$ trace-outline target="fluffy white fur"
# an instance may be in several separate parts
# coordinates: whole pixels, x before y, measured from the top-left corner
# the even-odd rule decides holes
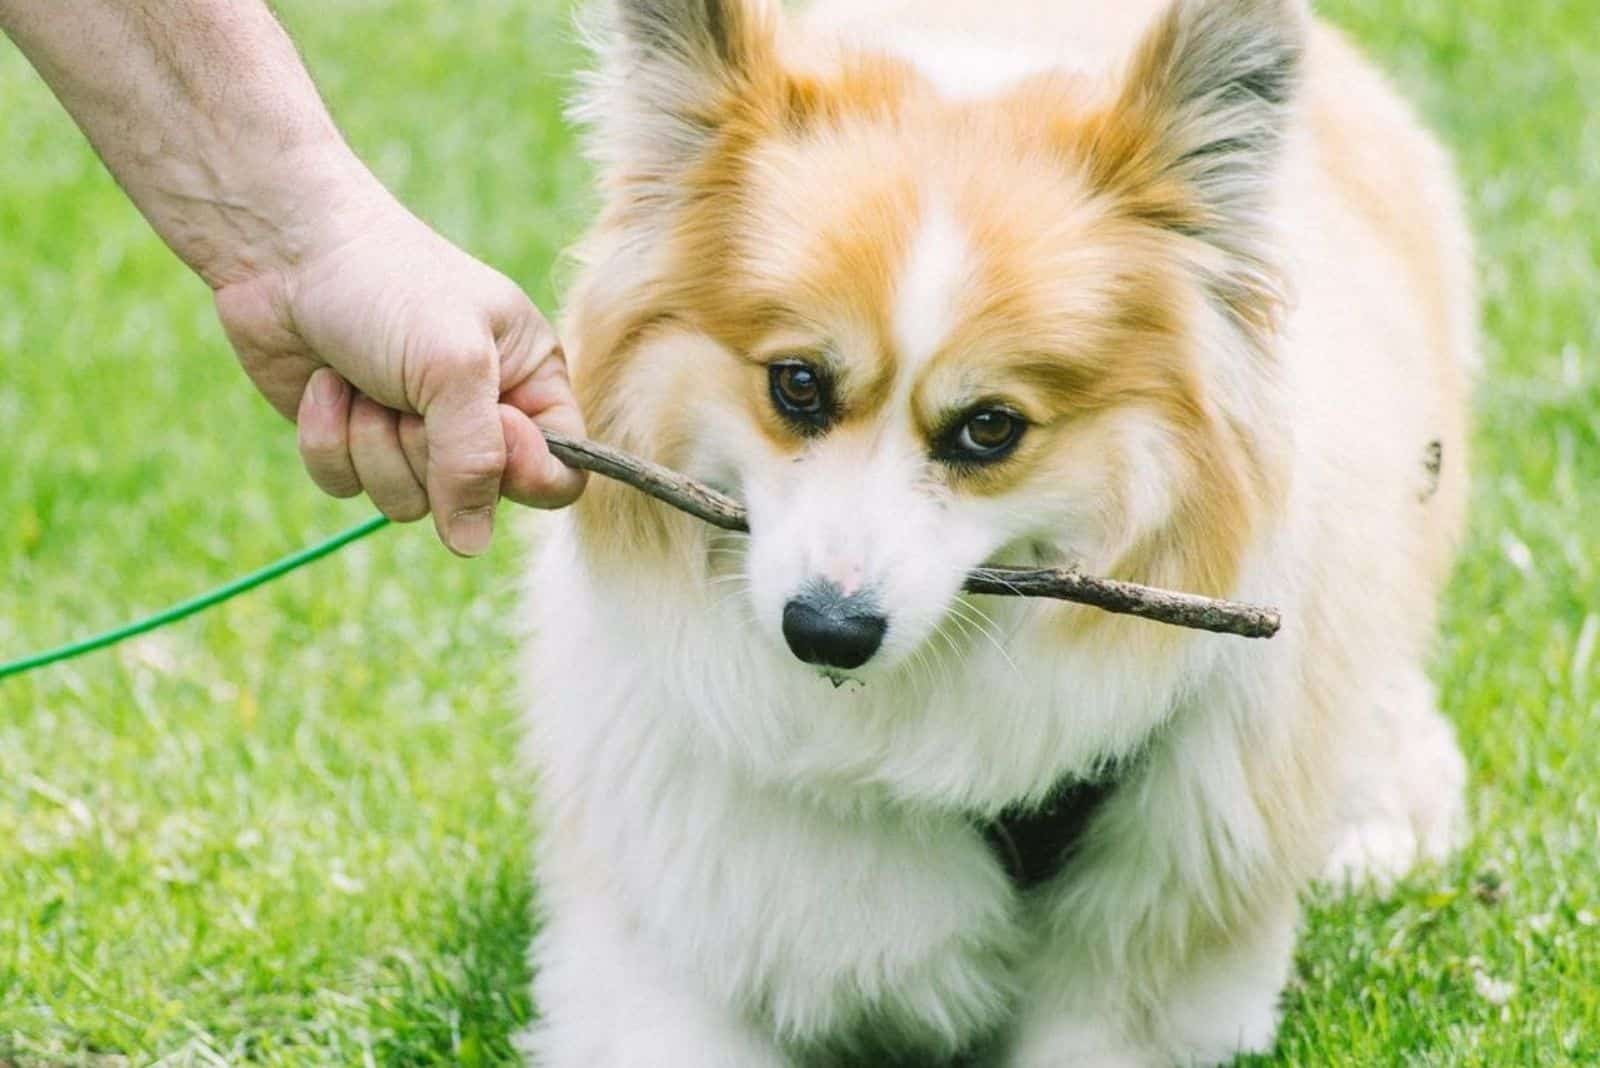
[[[718,541],[720,582],[692,566],[593,567],[570,520],[556,520],[533,576],[528,751],[539,772],[541,929],[534,952],[539,1020],[527,1042],[533,1063],[551,1068],[776,1068],[806,1064],[813,1045],[863,1026],[936,1053],[994,1034],[993,1063],[1011,1068],[1200,1065],[1271,1047],[1297,926],[1296,894],[1313,868],[1393,877],[1421,856],[1440,856],[1461,832],[1462,761],[1421,670],[1430,593],[1382,595],[1419,586],[1415,522],[1393,502],[1418,499],[1419,444],[1403,432],[1444,406],[1421,351],[1439,347],[1415,309],[1433,300],[1450,309],[1450,359],[1471,359],[1471,316],[1464,274],[1427,293],[1294,133],[1263,234],[1286,260],[1289,307],[1273,346],[1284,372],[1269,389],[1253,378],[1254,353],[1220,314],[1209,320],[1208,370],[1243,421],[1276,427],[1292,477],[1281,520],[1252,543],[1233,595],[1280,606],[1286,629],[1270,643],[1193,635],[1166,646],[1062,642],[1046,608],[1023,600],[958,600],[963,569],[1032,537],[1048,513],[1060,552],[1095,568],[1163,518],[1182,467],[1158,426],[1131,413],[1105,426],[1107,445],[1135,458],[1129,525],[1101,528],[1097,479],[1056,487],[1050,498],[953,507],[918,484],[919,447],[908,421],[873,427],[871,441],[791,471],[736,435],[690,458],[690,472],[737,488],[752,507],[756,536]],[[813,12],[811,33],[899,41],[958,95],[1006,84],[994,57],[1080,55],[1114,70],[1162,6],[1154,0],[840,3]],[[1070,872],[1034,901],[1019,899],[971,821],[1136,753],[1142,759],[1096,820]],[[802,576],[879,586],[894,618],[885,649],[854,684],[838,688],[789,654],[778,627],[783,605]],[[931,213],[898,279],[906,348],[933,347],[942,310],[959,297],[965,239],[956,220]],[[1319,60],[1417,165],[1439,195],[1443,240],[1465,247],[1446,168],[1382,84],[1332,43]],[[613,157],[665,158],[668,119],[643,114],[639,93],[686,99],[684,75],[645,74],[645,88],[604,82],[586,105]],[[1331,792],[1338,823],[1304,845],[1304,871],[1286,862],[1273,836],[1280,800],[1250,790],[1264,764],[1284,791]],[[709,342],[668,329],[651,338],[652,358],[676,367]],[[1327,716],[1328,751],[1304,752],[1303,716]],[[970,39],[984,61],[946,45],[918,49],[920,39]],[[1192,933],[1222,918],[1229,937],[1198,943]],[[1222,270],[1238,271],[1254,252],[1242,246]],[[1301,710],[1312,691],[1329,710]]]

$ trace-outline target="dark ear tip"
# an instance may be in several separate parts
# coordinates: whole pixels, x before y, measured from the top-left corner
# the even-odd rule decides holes
[[[729,63],[737,62],[741,41],[745,0],[612,0],[625,35],[646,53],[676,55],[693,58],[699,55]]]
[[[1287,105],[1299,88],[1302,62],[1302,50],[1297,46],[1292,45],[1279,50],[1239,77],[1235,84],[1242,90],[1250,93],[1267,103],[1276,106]]]
[[[1192,8],[1214,8],[1234,17],[1256,20],[1278,21],[1287,24],[1302,22],[1310,15],[1311,7],[1309,0],[1178,0]]]
[[[1176,0],[1170,11],[1166,32],[1160,39],[1167,50],[1166,60],[1183,73],[1175,79],[1179,97],[1198,98],[1217,92],[1250,95],[1272,106],[1286,105],[1298,89],[1310,24],[1310,7],[1306,0]]]
[[[1181,22],[1205,27],[1208,31],[1228,27],[1256,27],[1271,33],[1286,44],[1298,46],[1303,43],[1312,17],[1309,0],[1175,0],[1173,14]]]

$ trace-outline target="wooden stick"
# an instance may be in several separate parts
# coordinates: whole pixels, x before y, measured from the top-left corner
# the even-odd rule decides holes
[[[1072,569],[1025,569],[983,566],[969,573],[963,589],[974,594],[1053,598],[1181,627],[1250,638],[1272,638],[1281,627],[1280,613],[1272,608],[1204,597],[1083,574]],[[570,438],[548,430],[543,433],[552,453],[567,465],[615,479],[723,530],[748,533],[747,513],[740,503],[679,473],[596,442]]]

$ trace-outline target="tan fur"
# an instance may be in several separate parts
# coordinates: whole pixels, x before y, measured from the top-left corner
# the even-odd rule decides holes
[[[1086,111],[1071,78],[1045,79],[983,105],[948,105],[908,67],[867,55],[846,59],[832,78],[768,78],[730,105],[719,145],[683,179],[691,206],[678,218],[656,280],[630,294],[579,286],[571,310],[580,396],[598,433],[671,463],[671,443],[690,432],[666,426],[629,436],[611,413],[630,392],[629,370],[646,364],[650,324],[677,320],[716,340],[735,356],[751,351],[764,333],[825,323],[861,337],[864,363],[843,376],[854,418],[870,419],[895,371],[885,315],[893,274],[919,216],[918,177],[937,170],[962,213],[985,236],[984,261],[964,319],[929,378],[956,361],[1034,379],[1040,428],[1056,432],[1113,404],[1159,406],[1190,441],[1198,484],[1185,514],[1200,528],[1172,536],[1207,552],[1184,563],[1168,556],[1165,568],[1141,561],[1153,546],[1115,565],[1116,574],[1216,594],[1226,589],[1256,501],[1274,492],[1265,450],[1211,407],[1184,346],[1185,299],[1165,282],[1179,256],[1144,224],[1170,225],[1194,213],[1178,184],[1138,173],[1159,165],[1145,143],[1155,132],[1125,101]],[[661,509],[656,503],[604,488],[579,508],[594,531],[627,534],[626,546],[657,524],[643,517]],[[707,379],[742,378],[753,415],[774,431],[761,383],[734,360],[722,360],[677,380],[686,393],[668,411],[687,411],[689,395],[707,389]],[[999,489],[1050,478],[1048,460],[1071,457],[1045,433],[1031,435],[1026,451],[1039,461],[1006,465]],[[1273,314],[1267,296],[1241,312],[1254,321]],[[1113,212],[1090,199],[1108,190],[1122,199]],[[1065,610],[1072,621],[1105,623],[1099,616]],[[748,45],[761,64],[765,41]]]
[[[978,402],[1004,401],[1030,424],[1013,456],[988,468],[927,465],[920,486],[937,499],[1021,511],[1073,494],[1095,496],[1099,542],[1073,546],[1074,562],[1122,578],[1204,594],[1281,597],[1289,620],[1270,651],[1208,646],[1191,634],[1072,606],[1034,605],[1016,616],[1014,652],[1077,663],[1216,666],[1196,692],[1218,694],[1219,707],[1193,708],[1189,691],[1169,698],[1179,711],[1149,745],[1137,787],[1122,790],[1085,841],[1080,877],[1051,905],[1049,937],[1120,979],[1104,997],[1139,1007],[1138,1035],[1178,1034],[1172,992],[1265,916],[1292,916],[1295,894],[1323,863],[1356,770],[1404,760],[1383,741],[1432,709],[1404,709],[1376,727],[1379,694],[1414,690],[1466,509],[1468,401],[1476,360],[1471,248],[1447,157],[1373,70],[1336,32],[1304,13],[1305,50],[1280,144],[1244,112],[1199,117],[1180,91],[1193,25],[1165,0],[824,0],[786,24],[772,5],[749,0],[700,94],[673,101],[681,158],[611,156],[600,146],[608,206],[584,245],[565,330],[580,398],[596,437],[708,478],[709,444],[734,442],[776,465],[811,458],[816,444],[773,411],[766,365],[802,357],[835,376],[841,413],[826,447],[864,470],[897,433],[928,454],[951,419]],[[728,568],[725,542],[646,497],[600,480],[577,506],[578,550],[595,571],[698,585]],[[904,352],[894,317],[908,260],[927,221],[942,212],[960,222],[965,275],[940,313],[949,321],[932,353]],[[904,26],[1042,60],[1009,84],[956,93],[895,50]],[[1205,169],[1241,142],[1262,158],[1260,183]],[[1155,486],[1136,435],[1148,433],[1178,457],[1172,478]],[[1051,989],[1058,1003],[1093,1003],[1099,991]],[[1234,11],[1283,7],[1275,0],[1225,0]],[[1039,1035],[1050,1035],[1052,1002],[1040,997]],[[1030,1007],[1022,1006],[1019,1051],[1028,1049]],[[1435,442],[1444,459],[1435,479],[1426,467]]]
[[[936,169],[962,190],[963,204],[993,227],[991,297],[975,296],[972,329],[993,334],[993,358],[1086,349],[1100,364],[1082,375],[1054,374],[1046,385],[1060,396],[1044,421],[1092,412],[1108,400],[1159,397],[1197,437],[1194,457],[1210,515],[1192,517],[1203,529],[1174,539],[1214,546],[1211,558],[1159,567],[1157,546],[1146,546],[1116,569],[1124,577],[1219,593],[1228,586],[1236,532],[1248,530],[1253,503],[1281,495],[1268,451],[1280,448],[1208,411],[1178,352],[1152,352],[1146,335],[1179,317],[1173,296],[1131,278],[1117,308],[1071,313],[1091,291],[1061,255],[1093,265],[1144,256],[1158,276],[1163,253],[1070,205],[1078,177],[1037,153],[1040,141],[1125,172],[1152,162],[1129,102],[1106,101],[1084,91],[1089,75],[1044,78],[980,105],[948,105],[907,66],[866,54],[837,63],[828,75],[782,75],[768,21],[754,18],[741,45],[763,77],[729,107],[736,112],[716,154],[686,179],[702,205],[678,220],[670,250],[647,283],[619,293],[611,279],[585,279],[568,307],[580,395],[598,434],[671,462],[671,441],[686,432],[662,425],[631,435],[612,412],[630,396],[629,377],[652,323],[679,319],[740,353],[763,331],[799,315],[845,317],[890,360],[882,314],[895,263],[916,213],[916,176]],[[1463,508],[1466,447],[1463,417],[1472,353],[1470,258],[1447,161],[1366,64],[1331,29],[1315,30],[1303,106],[1317,171],[1302,193],[1312,218],[1344,213],[1366,225],[1327,227],[1319,255],[1364,266],[1354,302],[1400,292],[1426,315],[1435,378],[1417,392],[1446,449],[1443,478],[1416,552],[1436,578],[1448,564]],[[1092,55],[1119,55],[1167,5],[1138,0],[1106,10],[1093,3],[1014,4],[1005,9],[1021,28],[1054,23]],[[580,509],[627,550],[660,522],[658,504],[602,485]],[[1193,212],[1183,190],[1133,173],[1100,175],[1120,187],[1128,214],[1170,222]],[[728,203],[749,180],[749,168],[796,124],[822,124],[837,136],[829,145],[779,148],[782,187],[758,187],[741,210]],[[920,25],[1006,39],[992,11],[957,0],[917,4]],[[661,404],[681,411],[709,376],[742,375],[754,411],[766,416],[760,383],[729,360],[679,378],[680,395]],[[814,23],[891,21],[898,5],[851,2],[840,19],[823,2],[811,10]],[[793,307],[808,289],[849,297],[852,308]],[[765,249],[740,249],[735,232],[756,231]],[[1028,295],[1028,279],[1052,282],[1060,292]],[[1341,299],[1320,287],[1314,307],[1336,309]],[[1103,329],[1125,330],[1127,342],[1090,336]],[[1405,454],[1393,466],[1415,469],[1418,460]],[[751,266],[763,275],[723,280]],[[1266,303],[1246,315],[1273,315]],[[894,110],[892,127],[876,121]]]

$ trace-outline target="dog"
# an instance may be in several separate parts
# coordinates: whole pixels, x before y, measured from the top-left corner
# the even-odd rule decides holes
[[[525,1040],[532,1063],[550,1068],[810,1068],[823,1065],[1206,1066],[1272,1047],[1292,963],[1300,893],[1317,878],[1388,879],[1451,850],[1464,832],[1464,763],[1423,668],[1466,505],[1468,407],[1476,349],[1471,247],[1448,157],[1358,52],[1296,0],[822,0],[798,14],[767,0],[609,0],[586,25],[598,57],[576,106],[599,177],[602,210],[580,245],[564,330],[579,398],[596,437],[704,480],[748,505],[751,534],[724,534],[604,479],[548,530],[532,575],[528,749],[537,773],[540,928],[532,951],[538,1019]],[[1284,630],[1269,642],[1197,633],[1066,604],[964,595],[963,575],[984,562],[1061,567],[1280,607]]]

